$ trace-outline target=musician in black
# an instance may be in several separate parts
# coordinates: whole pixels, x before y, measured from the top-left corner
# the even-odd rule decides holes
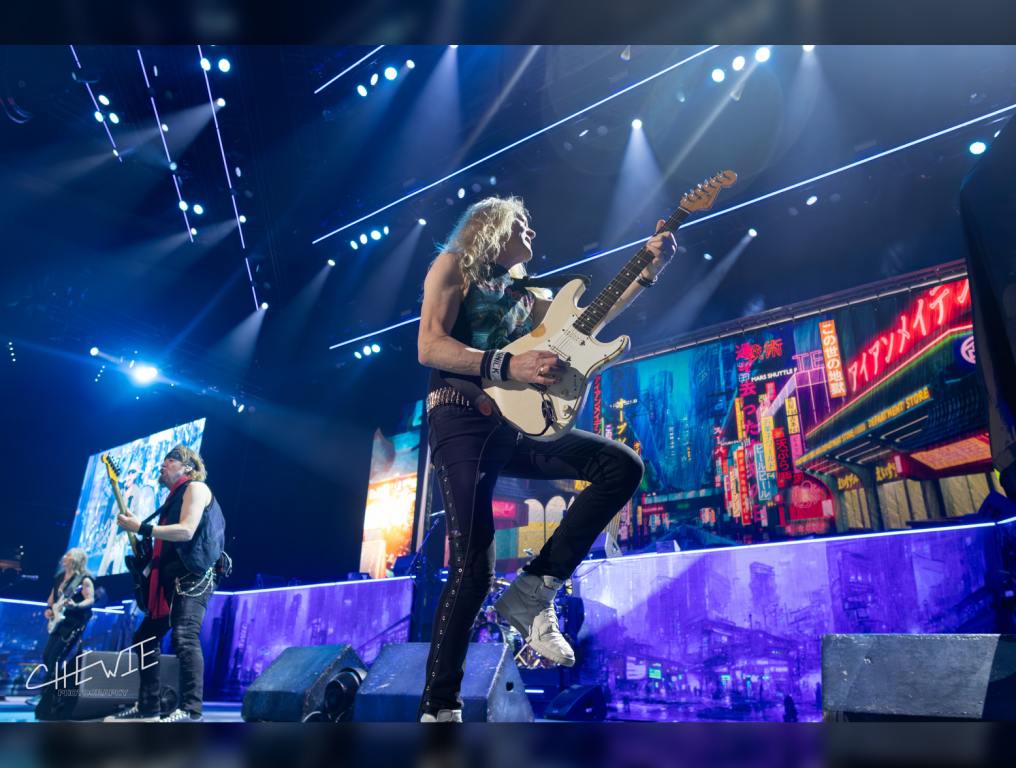
[[[575,655],[558,627],[552,601],[558,589],[587,554],[597,535],[637,490],[644,470],[640,457],[627,446],[577,428],[553,441],[535,441],[495,418],[482,414],[451,378],[472,382],[513,380],[540,386],[558,383],[565,366],[553,352],[533,350],[513,356],[500,349],[537,328],[552,302],[517,281],[526,275],[524,266],[532,257],[533,232],[522,200],[494,198],[479,201],[467,210],[432,264],[425,280],[418,345],[419,363],[433,369],[427,403],[430,444],[445,506],[450,552],[449,577],[438,607],[420,710],[421,721],[461,721],[460,688],[470,629],[494,578],[494,536],[492,494],[498,474],[524,478],[571,479],[589,482],[537,556],[520,573],[495,606],[502,617],[522,632],[535,652],[561,665],[574,665]],[[604,321],[608,322],[645,288],[652,285],[677,248],[673,237],[659,221],[656,234],[644,244],[654,259],[618,299]]]
[[[172,449],[161,464],[160,483],[171,491],[166,500],[154,515],[156,523],[140,519],[131,513],[118,515],[117,523],[124,529],[152,539],[153,553],[147,596],[146,616],[133,637],[133,644],[144,643],[138,702],[130,708],[106,720],[141,720],[165,722],[196,722],[202,719],[204,661],[199,635],[208,602],[218,580],[218,564],[223,553],[225,525],[221,509],[205,480],[207,476],[203,460],[194,450],[182,445]],[[177,709],[160,718],[158,657],[161,641],[172,627],[172,647],[180,663],[180,701]]]
[[[62,570],[55,576],[52,588],[47,600],[45,615],[47,622],[53,619],[55,610],[62,613],[63,617],[50,633],[43,655],[43,662],[46,667],[45,683],[51,682],[57,674],[58,665],[79,642],[90,619],[95,598],[94,585],[91,574],[86,570],[86,554],[83,549],[76,547],[67,551],[61,560]],[[43,692],[50,691],[48,686]]]

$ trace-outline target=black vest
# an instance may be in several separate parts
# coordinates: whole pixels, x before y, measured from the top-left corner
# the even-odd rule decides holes
[[[191,540],[184,542],[162,541],[162,559],[165,564],[175,554],[187,570],[196,574],[202,573],[215,564],[224,550],[225,532],[225,523],[221,508],[214,496],[204,512]],[[170,525],[179,523],[186,489],[192,481],[188,480],[178,487],[159,510],[159,519],[161,523]]]

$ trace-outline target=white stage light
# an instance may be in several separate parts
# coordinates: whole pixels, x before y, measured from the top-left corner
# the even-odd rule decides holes
[[[360,243],[365,245],[368,241],[368,238],[366,234],[360,234],[359,239]]]
[[[110,100],[104,95],[100,94],[98,97],[98,101],[104,106],[110,106]]]
[[[457,194],[458,199],[463,199],[465,195],[465,189],[463,188],[459,188]]]
[[[144,364],[134,366],[129,373],[131,377],[137,384],[144,385],[152,383],[159,375],[158,369],[150,365]]]
[[[711,76],[713,81],[718,83],[723,81],[725,78],[725,71],[720,68],[716,68],[712,70]]]
[[[261,310],[268,310],[269,306],[270,305],[266,302],[262,302],[260,306]]]
[[[705,253],[704,252],[703,257],[706,261],[712,260],[713,256],[709,253]]]
[[[362,354],[365,356],[370,356],[372,353],[372,349],[369,345],[365,345],[362,349]]]
[[[238,219],[241,224],[245,224],[247,222],[247,218],[246,216],[241,214],[238,218]]]
[[[744,56],[739,55],[733,59],[731,67],[735,71],[739,71],[743,69],[745,65],[746,61]]]
[[[815,49],[815,45],[813,44],[805,44],[803,45],[802,46],[802,50],[807,53],[807,52],[811,52]]]
[[[356,240],[350,240],[349,245],[350,243],[350,247],[354,250],[358,250],[358,244]]]
[[[197,215],[203,215],[204,211],[202,204],[195,204],[193,207],[193,212]]]
[[[216,105],[221,108],[226,106],[226,102],[224,98],[220,97],[216,99]]]
[[[381,239],[381,233],[377,230],[372,230],[370,233],[370,238],[375,241],[377,241]]]
[[[390,81],[396,79],[397,75],[397,70],[393,67],[390,66],[385,68],[384,73],[385,78]]]
[[[981,141],[975,141],[969,145],[969,150],[971,154],[976,155],[980,155],[985,152],[987,147],[985,142]]]
[[[388,225],[384,226],[382,231],[385,236],[389,235],[390,231],[390,229]]]
[[[189,207],[187,202],[182,200],[178,203],[179,208],[183,211],[187,211]]]
[[[94,114],[96,121],[101,123],[104,121],[104,117],[101,111],[96,111]]]
[[[371,86],[375,86],[377,83],[379,79],[379,75],[377,73],[373,73],[371,77],[369,82]]]
[[[362,354],[361,352],[357,350],[358,351],[354,351],[354,357],[358,360],[362,359]]]
[[[406,68],[411,69],[415,68],[415,62],[411,59],[407,59],[406,62]]]
[[[100,350],[96,347],[94,346],[89,350],[89,354],[94,357],[98,355]]]
[[[373,343],[371,346],[372,352],[377,353],[379,353],[381,350],[380,346],[376,343]]]
[[[218,67],[221,72],[225,73],[229,72],[231,68],[231,64],[229,60],[225,58],[221,58],[218,62]]]
[[[761,47],[756,50],[755,55],[755,60],[760,63],[764,63],[770,59],[771,53],[770,49],[767,47]]]
[[[632,129],[637,130],[641,130],[642,126],[642,121],[638,118],[632,119],[631,125]]]
[[[210,71],[211,67],[211,62],[207,58],[203,57],[200,60],[201,67],[205,72]]]
[[[418,224],[421,226],[426,226],[427,222],[425,218],[421,218],[419,219],[418,220]]]
[[[362,97],[366,97],[368,92],[366,88],[361,84],[356,88],[358,94]]]
[[[753,238],[757,237],[758,233],[756,229],[752,228],[751,227],[748,231],[748,233],[749,237]]]
[[[328,258],[327,263],[329,267],[333,267],[337,265],[334,259],[329,259]]]
[[[120,120],[118,114],[112,111],[109,116],[110,122],[114,124],[119,124]]]
[[[809,197],[808,197],[806,201],[806,206],[811,206],[815,204],[818,200],[817,196],[813,195]]]

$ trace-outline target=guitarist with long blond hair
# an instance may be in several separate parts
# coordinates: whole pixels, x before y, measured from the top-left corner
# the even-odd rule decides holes
[[[47,599],[46,619],[48,624],[49,636],[43,655],[43,662],[46,667],[45,683],[54,680],[58,664],[79,641],[90,619],[95,598],[94,583],[91,575],[86,569],[86,552],[76,546],[65,553],[61,561],[62,569],[55,577],[52,589]]]
[[[567,374],[566,363],[551,351],[529,350],[512,356],[503,350],[511,342],[538,331],[552,303],[527,287],[524,264],[532,258],[530,216],[520,199],[491,197],[470,205],[432,264],[425,281],[418,344],[419,363],[432,369],[427,406],[430,444],[445,506],[450,554],[449,577],[438,606],[419,714],[422,722],[461,721],[460,689],[470,630],[494,578],[492,493],[498,476],[588,481],[543,549],[520,573],[495,606],[502,617],[519,630],[535,652],[565,667],[575,664],[574,652],[560,631],[552,600],[560,587],[587,554],[598,534],[636,491],[644,474],[641,458],[627,446],[576,428],[551,441],[536,440],[518,430],[449,381],[471,382],[475,391],[481,382],[516,382],[551,388]],[[651,286],[676,251],[676,242],[661,220],[645,245],[645,265],[624,290],[618,290],[603,325],[628,306],[643,289]]]

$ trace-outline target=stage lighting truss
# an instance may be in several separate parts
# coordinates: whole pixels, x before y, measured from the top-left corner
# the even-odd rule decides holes
[[[154,90],[151,86],[143,56],[140,48],[136,49],[139,62],[150,100],[158,134],[162,142],[167,163],[178,199],[178,206],[182,213],[187,234],[191,242],[194,243],[194,230],[189,221],[187,210],[189,206],[182,196],[178,178],[176,172],[177,164],[172,160],[165,137],[166,130],[159,114],[154,95]]]
[[[106,120],[102,107],[109,105],[109,100],[104,95],[105,104],[100,103],[95,94],[90,83],[86,80],[82,79],[79,81],[86,89],[94,107],[94,114],[96,119],[104,128],[113,148],[113,153],[119,162],[123,163],[123,158],[120,153],[117,145],[109,127],[109,121]],[[84,71],[74,46],[70,45],[69,47],[79,72]],[[119,122],[119,118],[111,122],[115,124]]]
[[[442,184],[447,181],[527,142],[547,132],[666,74],[691,61],[703,56],[720,46],[712,45],[701,50],[623,88],[527,135],[438,179],[412,191],[393,201],[363,216],[322,235],[311,242],[315,245],[345,230],[355,226],[377,215]]]
[[[335,76],[313,91],[315,95],[319,93],[339,79],[385,47],[384,45],[379,45]]]
[[[246,247],[243,229],[243,223],[236,203],[237,191],[233,185],[220,128],[217,116],[216,101],[211,88],[209,76],[209,71],[202,66],[201,71],[205,83],[214,126],[219,146],[231,202],[237,225],[237,231],[240,239],[241,249],[245,251]],[[249,260],[245,253],[244,257],[255,307],[257,308],[261,306],[257,295],[255,282],[251,272]],[[219,71],[226,72],[231,70],[228,59],[222,58],[219,63]],[[197,45],[199,60],[205,60],[201,45]],[[223,69],[222,62],[226,62],[227,66]]]

